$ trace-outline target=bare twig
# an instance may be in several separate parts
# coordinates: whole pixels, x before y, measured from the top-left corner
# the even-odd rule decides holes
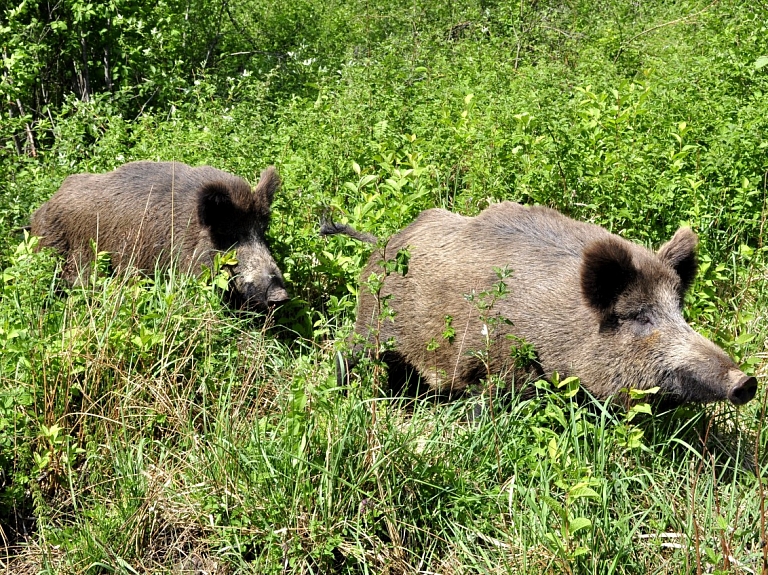
[[[551,26],[544,25],[540,25],[540,28],[554,31],[570,39],[575,39],[582,38],[585,36],[580,33],[575,35],[564,31],[558,28]]]
[[[89,65],[88,61],[86,40],[84,34],[81,32],[80,40],[83,66],[83,73],[81,76],[81,82],[82,92],[81,99],[85,102],[89,101],[90,95]]]
[[[760,571],[762,575],[768,575],[768,533],[766,523],[766,495],[764,485],[762,479],[762,470],[760,466],[761,446],[761,431],[766,420],[766,412],[768,397],[768,393],[764,393],[760,414],[760,424],[755,438],[754,457],[755,473],[758,483],[760,518],[760,536],[762,556],[762,566]],[[768,170],[764,174],[764,199],[763,214],[758,243],[759,247],[762,247],[762,243],[763,231],[766,219],[766,187],[768,184]]]
[[[25,130],[27,141],[27,145],[29,150],[29,154],[33,157],[37,157],[37,153],[36,148],[34,141],[34,137],[29,123],[25,121]],[[19,98],[16,101],[17,106],[22,117],[26,115],[22,104]]]
[[[446,39],[450,41],[454,41],[460,39],[464,34],[466,30],[470,28],[474,24],[470,21],[466,21],[453,25],[446,33]]]
[[[227,57],[237,56],[244,55],[262,55],[271,56],[275,57],[279,59],[283,59],[289,56],[285,53],[260,50],[252,50],[250,51],[244,51],[231,53],[222,55],[222,56]]]
[[[15,133],[10,135],[11,137],[18,156],[23,155],[23,149],[19,140]],[[9,106],[9,117],[12,118],[13,114],[11,106]]]
[[[12,141],[14,142],[14,146],[18,155],[20,156],[23,154],[23,150],[18,138],[15,134],[11,134]],[[3,65],[3,77],[5,81],[9,84],[13,84],[12,80],[9,76],[8,69]],[[13,118],[13,113],[11,101],[10,102],[10,96],[8,97],[9,111],[8,109],[9,118]],[[3,56],[4,60],[7,59],[7,53],[5,48],[3,48]]]
[[[652,32],[661,28],[677,24],[696,17],[707,11],[721,0],[713,0],[710,4],[698,12],[667,22],[654,26],[639,33],[622,43],[614,59],[614,64],[617,62],[619,57],[625,48],[635,40],[644,35]]]
[[[651,533],[647,534],[638,534],[634,537],[641,540],[648,539],[678,539],[687,541],[689,538],[685,533],[665,532],[656,534]],[[694,552],[694,548],[688,543],[679,543],[667,541],[663,541],[659,543],[660,548],[679,549],[683,549]],[[748,573],[754,575],[755,571],[750,568],[731,554],[727,554],[726,560],[739,567],[739,569]]]
[[[702,473],[705,459],[705,455],[707,451],[707,444],[713,420],[709,419],[703,438],[700,438],[703,450],[698,467],[693,479],[693,484],[691,490],[691,508],[690,512],[692,519],[694,530],[694,534],[693,547],[695,552],[696,564],[696,571],[697,575],[703,575],[701,556],[701,537],[699,524],[696,518],[695,506],[696,498],[696,492],[698,481]]]

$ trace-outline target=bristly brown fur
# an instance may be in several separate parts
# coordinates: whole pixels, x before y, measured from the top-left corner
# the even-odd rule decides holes
[[[266,168],[255,190],[243,179],[209,166],[191,167],[181,163],[140,161],[126,164],[111,172],[100,174],[76,174],[67,178],[57,192],[31,216],[31,233],[41,237],[41,245],[54,248],[67,256],[63,274],[66,282],[75,283],[93,258],[90,242],[96,240],[99,250],[112,253],[112,267],[121,268],[130,265],[141,270],[152,270],[156,265],[162,268],[175,264],[185,270],[199,273],[202,265],[212,267],[215,252],[236,248],[238,257],[234,282],[238,291],[246,290],[245,299],[258,307],[266,301],[284,301],[287,297],[281,274],[270,254],[265,233],[269,224],[270,204],[281,181],[273,167]]]
[[[432,389],[448,395],[478,386],[495,374],[509,386],[518,389],[531,379],[554,374],[580,377],[581,385],[598,399],[606,399],[628,388],[645,389],[660,387],[659,393],[674,402],[705,402],[727,400],[739,405],[753,399],[757,385],[755,378],[746,376],[724,351],[692,329],[682,316],[680,286],[690,284],[694,271],[695,234],[683,229],[657,254],[595,225],[576,221],[548,208],[504,202],[491,205],[475,217],[466,217],[440,209],[428,210],[371,255],[360,279],[365,284],[374,274],[382,280],[375,290],[360,288],[354,353],[379,351],[381,342],[389,342],[387,364],[413,367]],[[382,264],[404,247],[410,252],[407,274],[383,273]],[[535,349],[535,359],[521,364],[513,352],[523,342]],[[453,341],[444,337],[448,320],[455,331]],[[390,315],[382,322],[381,301],[386,301]],[[499,281],[505,285],[504,294],[497,297]],[[498,270],[509,270],[502,278]]]
[[[681,296],[685,294],[693,282],[698,271],[698,264],[696,254],[696,250],[698,243],[698,236],[689,228],[684,227],[679,229],[671,239],[658,250],[657,254],[659,259],[671,266],[676,272],[680,278],[681,283],[680,290]]]
[[[593,308],[603,316],[610,313],[611,308],[621,294],[637,277],[638,271],[633,265],[631,252],[619,240],[609,237],[588,245],[584,250],[581,268],[581,291],[584,298]]]
[[[361,232],[349,225],[345,224],[336,223],[329,220],[322,220],[319,235],[324,237],[334,235],[346,235],[360,241],[374,245],[378,243],[378,238],[371,234],[365,232]]]

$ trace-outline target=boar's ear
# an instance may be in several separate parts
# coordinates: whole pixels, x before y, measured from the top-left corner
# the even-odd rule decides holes
[[[209,182],[201,187],[198,192],[197,208],[198,212],[198,219],[201,225],[217,230],[230,228],[238,223],[242,215],[241,210],[235,205],[229,186],[224,182]]]
[[[618,298],[637,277],[638,272],[632,261],[632,254],[622,241],[610,237],[603,240],[596,241],[588,245],[582,254],[581,277],[581,289],[583,297],[591,307],[605,317],[609,316]]]
[[[693,282],[698,270],[698,266],[696,256],[696,249],[698,242],[698,237],[690,228],[684,227],[678,230],[673,237],[658,250],[657,255],[662,261],[674,269],[680,278],[681,282],[680,293],[684,294]]]
[[[281,186],[281,181],[274,166],[270,166],[261,173],[259,182],[254,190],[254,201],[259,211],[265,213],[268,217],[271,204],[273,200],[275,192]]]

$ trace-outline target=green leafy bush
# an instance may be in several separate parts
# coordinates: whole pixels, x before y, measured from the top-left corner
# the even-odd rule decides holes
[[[765,473],[766,247],[763,242],[766,207],[768,77],[765,6],[758,2],[575,1],[410,3],[320,2],[113,1],[100,4],[69,0],[53,4],[26,2],[3,9],[0,146],[0,516],[13,572],[302,572],[608,573],[759,572],[765,556]],[[548,205],[654,248],[682,225],[689,225],[700,235],[700,271],[683,311],[696,329],[723,347],[762,383],[756,400],[743,408],[687,406],[670,413],[638,401],[626,411],[581,397],[575,378],[540,383],[533,396],[467,398],[447,403],[388,395],[381,363],[363,362],[346,387],[338,388],[334,364],[349,342],[360,277],[371,248],[341,236],[323,240],[317,234],[322,213],[384,239],[433,206],[473,216],[491,203],[508,200]],[[289,283],[292,301],[267,319],[233,311],[222,305],[220,268],[195,279],[176,273],[94,275],[87,285],[68,289],[57,278],[60,261],[18,230],[70,173],[104,171],[139,158],[209,164],[256,182],[261,169],[275,163],[285,184],[273,203],[270,246]],[[461,336],[446,316],[442,346]],[[518,341],[516,360],[529,360],[535,350]],[[479,400],[488,410],[471,419]]]

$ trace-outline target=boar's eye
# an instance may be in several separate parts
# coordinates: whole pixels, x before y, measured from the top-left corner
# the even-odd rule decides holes
[[[631,319],[638,324],[644,326],[652,325],[653,321],[651,316],[647,310],[639,310],[631,315]]]

